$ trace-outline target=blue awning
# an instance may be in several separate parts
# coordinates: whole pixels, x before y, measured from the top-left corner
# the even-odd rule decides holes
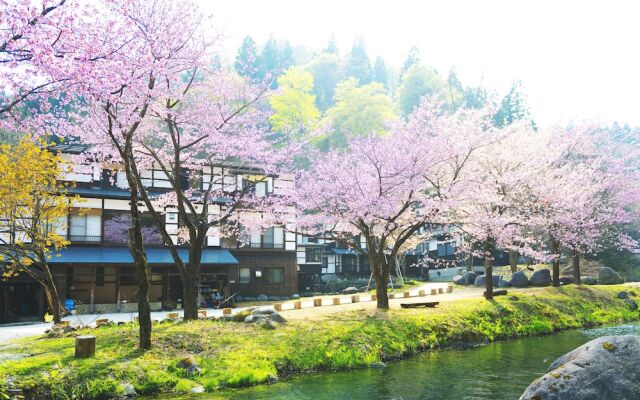
[[[354,249],[334,248],[330,248],[330,252],[331,250],[334,254],[343,255],[356,255],[361,253],[355,251]]]
[[[95,247],[69,247],[52,253],[49,263],[53,265],[58,264],[133,264],[133,259],[127,247]],[[220,249],[203,249],[201,263],[203,265],[237,265],[239,262],[228,250]],[[149,265],[173,265],[174,261],[169,248],[147,248],[145,250]],[[178,249],[178,253],[183,261],[188,263],[189,258],[188,249]]]

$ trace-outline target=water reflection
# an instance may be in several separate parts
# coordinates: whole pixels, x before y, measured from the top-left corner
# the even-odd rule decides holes
[[[356,400],[364,399],[399,400],[461,399],[466,400],[508,400],[517,399],[530,382],[545,373],[550,363],[563,354],[596,337],[607,335],[640,334],[640,324],[630,324],[613,327],[571,331],[549,336],[522,339],[466,349],[436,351],[423,354],[411,359],[391,363],[385,369],[369,369],[347,372],[324,373],[299,377],[270,386],[259,386],[246,389],[228,391],[221,393],[187,397],[166,396],[158,398],[162,400],[195,398],[210,400],[273,400],[328,400],[333,399]]]

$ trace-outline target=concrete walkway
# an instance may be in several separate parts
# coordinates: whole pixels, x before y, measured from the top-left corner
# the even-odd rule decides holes
[[[0,325],[0,342],[22,337],[42,335],[45,331],[53,326],[53,323],[33,322],[23,322],[25,323],[6,324]],[[138,314],[136,311],[132,313],[114,313],[94,314],[72,315],[63,318],[62,321],[68,321],[73,326],[90,326],[95,327],[95,321],[98,319],[108,319],[114,322],[132,322]],[[158,311],[156,312],[151,312],[151,319],[159,321],[166,319],[168,311]],[[208,316],[222,316],[222,310],[220,309],[205,309]],[[248,307],[240,307],[232,309],[232,314],[247,308]],[[176,310],[180,317],[183,317],[183,310]]]

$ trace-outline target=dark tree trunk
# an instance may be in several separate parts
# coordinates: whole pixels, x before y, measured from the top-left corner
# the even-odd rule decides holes
[[[512,274],[513,273],[517,272],[517,263],[519,254],[517,251],[511,250],[509,252],[509,261],[511,269]]]
[[[493,257],[493,253],[495,249],[494,239],[486,239],[484,245],[484,255],[485,277],[485,297],[488,301],[493,299],[493,281],[492,277]]]
[[[198,320],[198,275],[189,265],[186,271],[182,274],[183,294],[184,320]]]
[[[58,293],[55,285],[51,285],[47,284],[48,285],[43,285],[48,303],[50,307],[52,313],[53,319],[54,324],[59,324],[61,321],[63,310],[62,305],[58,296]]]
[[[560,286],[560,243],[555,238],[551,238],[552,249],[554,257],[552,264],[552,284],[555,288]]]
[[[133,170],[133,156],[130,144],[126,149],[124,159],[127,178],[129,184],[130,190],[131,224],[129,231],[128,245],[133,258],[135,266],[137,270],[138,290],[137,296],[138,310],[139,334],[139,348],[143,350],[147,350],[151,348],[151,341],[152,325],[150,313],[149,295],[150,277],[151,273],[144,250],[144,244],[140,216],[140,212],[138,206],[138,195],[139,191]]]
[[[374,273],[376,284],[377,306],[378,309],[389,309],[388,288],[388,282],[389,276],[387,272],[386,277],[379,269],[378,271],[380,272]]]
[[[574,250],[572,260],[573,270],[574,280],[577,285],[581,285],[581,279],[580,260],[580,256],[578,252]]]
[[[66,311],[61,302],[58,293],[56,285],[47,262],[47,256],[42,252],[36,250],[36,254],[42,267],[42,271],[37,272],[33,271],[31,273],[27,271],[28,274],[41,284],[44,290],[46,299],[52,314],[54,324],[59,324],[64,313]]]

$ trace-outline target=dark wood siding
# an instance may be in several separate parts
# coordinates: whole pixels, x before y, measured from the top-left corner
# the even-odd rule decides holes
[[[256,296],[262,294],[280,296],[287,296],[297,292],[298,286],[298,279],[296,257],[296,253],[291,251],[263,250],[256,251],[248,250],[237,250],[231,252],[238,261],[240,265],[229,268],[230,272],[230,279],[236,283],[230,283],[231,293],[237,292],[243,296]],[[280,283],[266,283],[264,270],[268,268],[284,268],[284,282]],[[239,283],[239,268],[251,268],[251,277],[249,283]],[[261,271],[263,277],[257,278],[255,271]]]

